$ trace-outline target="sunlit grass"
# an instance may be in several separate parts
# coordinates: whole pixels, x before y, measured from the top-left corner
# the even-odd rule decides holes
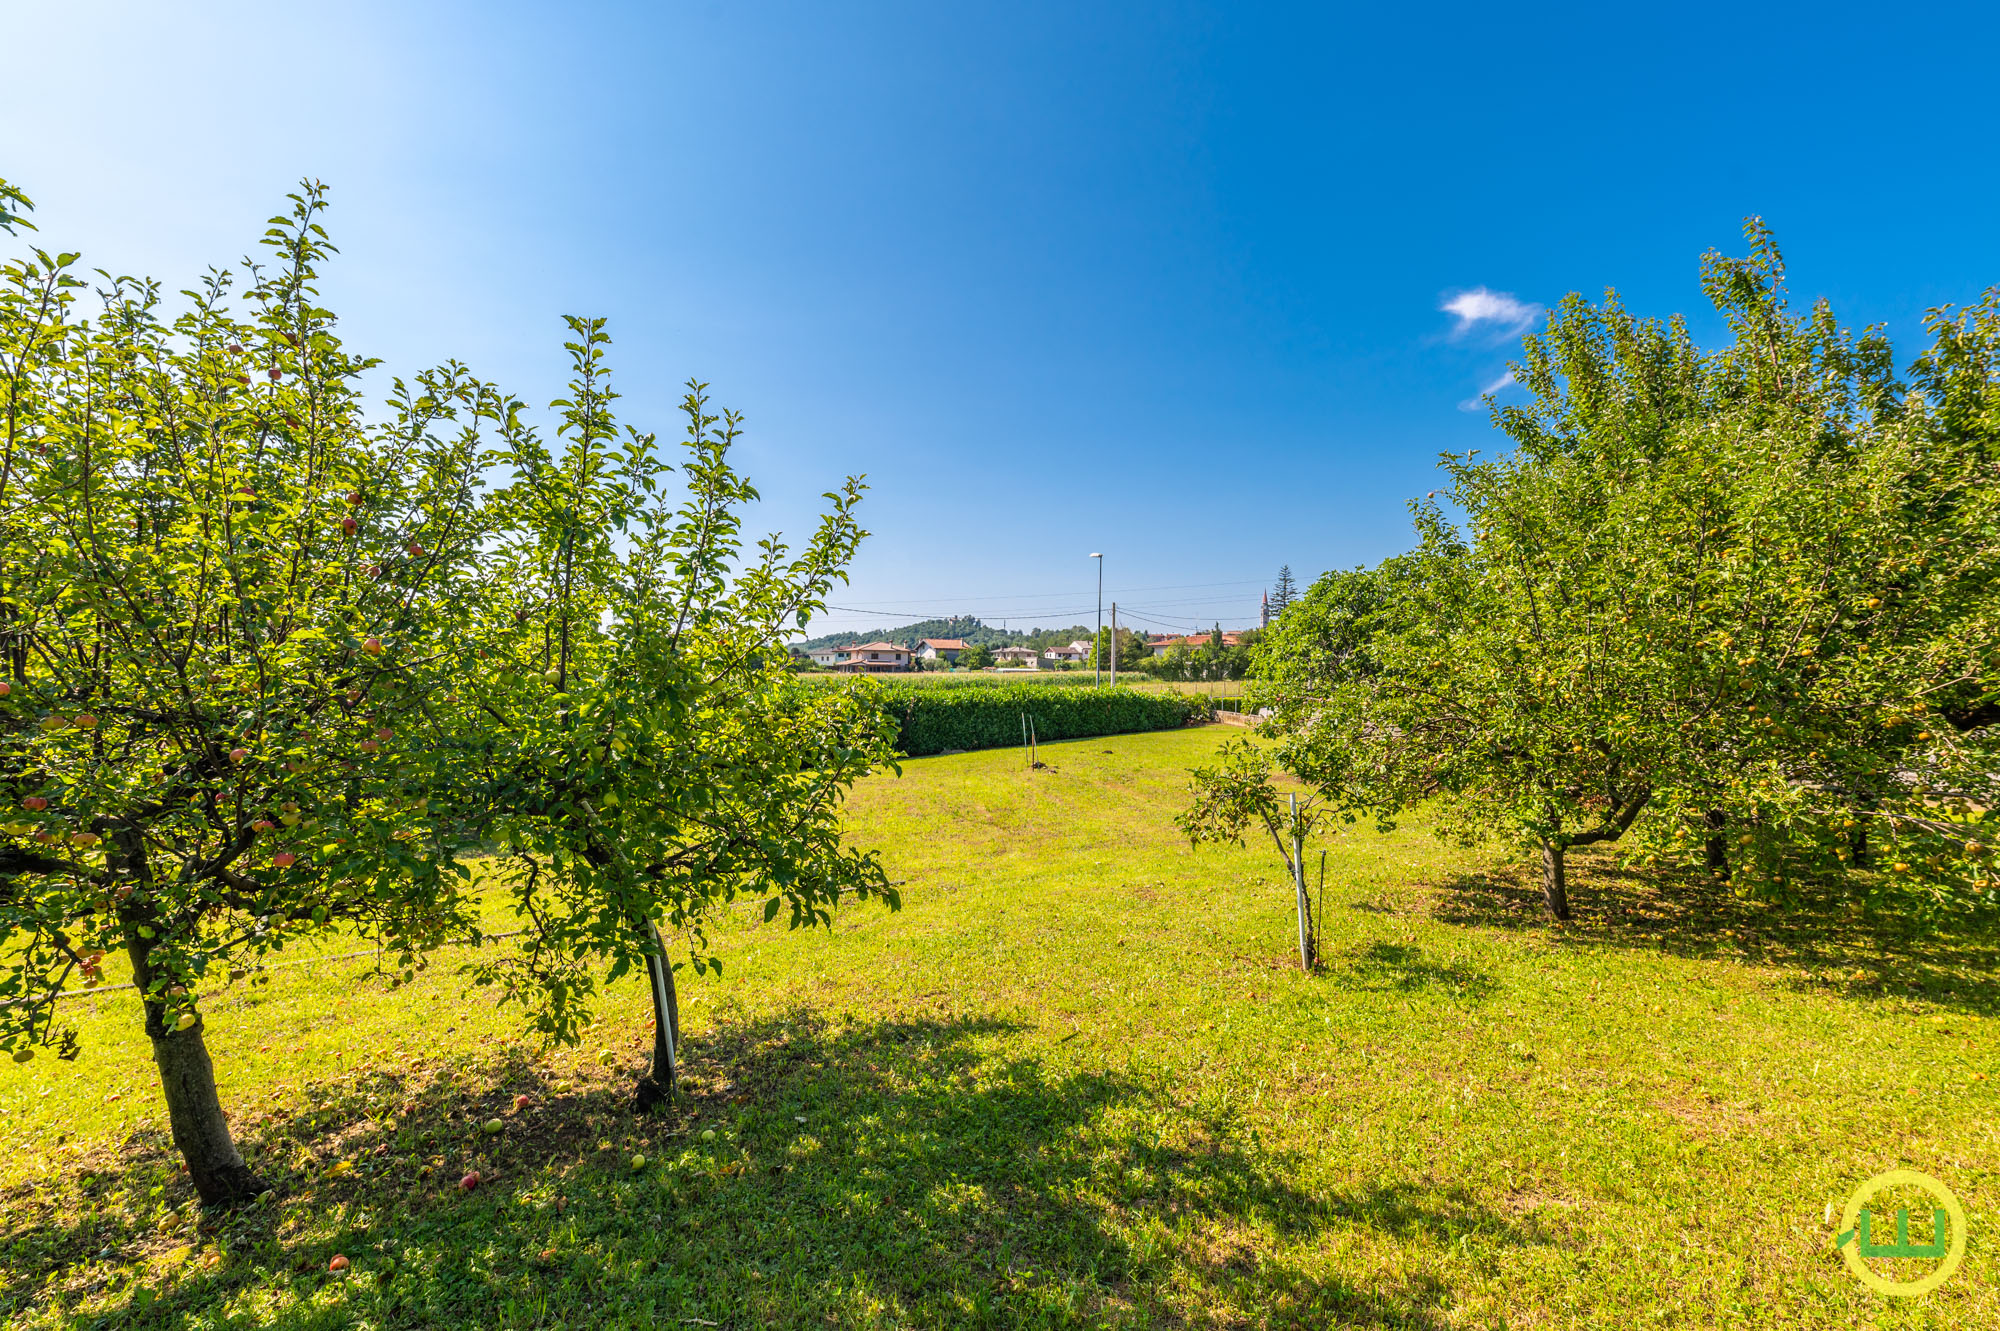
[[[547,1054],[519,1040],[516,1018],[458,980],[447,952],[415,984],[391,991],[362,957],[294,967],[204,1002],[226,1105],[279,1198],[235,1217],[202,1218],[170,1154],[131,994],[80,1000],[85,1055],[0,1071],[6,1312],[20,1326],[339,1326],[966,1325],[1559,1327],[2000,1325],[1988,1233],[1996,1205],[1993,939],[1979,934],[1922,936],[1836,908],[1779,916],[1595,859],[1578,866],[1575,925],[1550,927],[1510,859],[1444,846],[1421,831],[1345,830],[1330,846],[1323,972],[1297,972],[1288,892],[1268,851],[1190,851],[1170,827],[1186,771],[1223,737],[1211,728],[1044,746],[1044,772],[1007,750],[909,762],[856,793],[852,836],[884,848],[906,909],[853,908],[828,936],[760,926],[752,905],[722,934],[723,980],[685,980],[691,1092],[673,1114],[639,1121],[625,1107],[647,1029],[643,992],[621,985],[583,1049]],[[1937,1295],[1896,1305],[1859,1288],[1833,1254],[1825,1210],[1865,1177],[1897,1165],[1929,1172],[1956,1189],[1973,1225],[1967,1263]]]

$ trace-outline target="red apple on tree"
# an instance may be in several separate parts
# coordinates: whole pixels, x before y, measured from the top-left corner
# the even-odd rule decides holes
[[[348,535],[354,535],[358,530],[358,522],[353,516],[347,516],[342,519],[340,524],[342,532]]]
[[[85,713],[75,717],[72,724],[81,729],[91,729],[97,725],[97,719],[93,714]]]
[[[380,638],[371,636],[365,640],[362,646],[362,650],[369,655],[378,656],[384,651]]]
[[[247,760],[249,756],[248,748],[238,747],[231,750],[229,754],[229,758],[232,763],[241,763]]]
[[[272,862],[275,868],[282,870],[288,869],[296,863],[297,855],[288,851],[281,851],[273,856]]]

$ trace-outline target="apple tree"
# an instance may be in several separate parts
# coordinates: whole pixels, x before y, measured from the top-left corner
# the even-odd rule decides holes
[[[1904,385],[1880,333],[1847,331],[1822,304],[1802,316],[1787,309],[1776,245],[1754,220],[1748,259],[1708,256],[1705,286],[1735,335],[1716,353],[1696,348],[1679,321],[1638,320],[1614,300],[1596,308],[1572,296],[1525,345],[1518,373],[1533,401],[1494,413],[1516,448],[1499,458],[1446,457],[1447,501],[1416,504],[1420,546],[1369,580],[1329,588],[1325,615],[1287,616],[1263,648],[1283,765],[1378,817],[1433,800],[1444,831],[1515,839],[1539,851],[1550,911],[1566,915],[1565,851],[1632,835],[1641,858],[1695,860],[1746,892],[1785,896],[1810,879],[1941,905],[1991,901],[1990,837],[1996,680],[1995,366],[1992,307],[1933,318],[1935,343]]]
[[[231,983],[256,983],[259,960],[328,929],[373,936],[399,963],[468,928],[443,800],[466,753],[454,712],[459,643],[478,585],[468,577],[481,549],[480,427],[494,395],[454,366],[398,384],[383,422],[367,424],[357,378],[371,363],[344,350],[316,293],[316,268],[329,254],[321,187],[308,183],[266,233],[264,259],[208,274],[171,318],[156,282],[77,274],[77,256],[34,249],[0,268],[0,862],[0,1046],[21,1062],[46,1049],[77,1055],[57,999],[129,967],[158,1069],[173,1138],[205,1203],[237,1202],[264,1189],[235,1148],[219,1102],[199,998]]]
[[[741,418],[711,413],[703,385],[689,384],[678,468],[662,456],[654,435],[616,425],[602,320],[569,319],[574,376],[551,443],[510,412],[495,462],[509,478],[494,496],[496,539],[486,617],[472,629],[481,658],[466,687],[488,717],[486,835],[504,849],[514,907],[528,926],[518,949],[482,961],[475,973],[531,1012],[534,1025],[552,1039],[576,1039],[600,984],[645,967],[656,1011],[653,1068],[637,1089],[641,1109],[672,1094],[678,1058],[677,967],[720,968],[706,947],[707,930],[733,900],[758,897],[766,923],[783,914],[791,928],[827,923],[842,897],[897,899],[874,854],[841,844],[841,801],[856,778],[892,760],[895,725],[864,689],[802,685],[789,669],[785,638],[819,611],[863,535],[853,515],[863,487],[850,477],[810,539],[796,551],[774,536],[746,547],[741,512],[758,494],[730,462]]]

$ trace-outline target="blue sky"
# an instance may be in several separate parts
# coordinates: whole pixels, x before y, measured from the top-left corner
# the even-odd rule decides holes
[[[537,403],[560,390],[562,313],[609,316],[627,420],[671,432],[680,382],[695,374],[749,418],[743,461],[765,493],[752,525],[804,535],[823,489],[866,471],[870,538],[826,628],[866,628],[962,610],[1018,626],[1087,620],[1096,588],[1090,551],[1106,552],[1106,586],[1143,628],[1245,622],[1281,562],[1303,577],[1405,548],[1408,499],[1432,486],[1437,453],[1498,444],[1482,411],[1461,409],[1502,374],[1521,322],[1569,291],[1617,287],[1639,311],[1703,316],[1697,261],[1706,247],[1739,248],[1742,217],[1760,212],[1777,227],[1800,298],[1827,295],[1850,322],[1883,322],[1912,350],[1923,311],[2000,281],[2000,117],[1989,86],[2000,26],[1989,6],[1255,6],[1242,4],[126,5],[1,1],[0,172],[37,198],[42,241],[178,283],[243,253],[301,174],[329,182],[341,257],[324,286],[352,344],[405,371],[452,356]]]

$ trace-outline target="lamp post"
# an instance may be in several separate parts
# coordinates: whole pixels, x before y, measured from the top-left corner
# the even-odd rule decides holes
[[[1103,556],[1100,552],[1093,552],[1089,557],[1098,561],[1098,587],[1096,628],[1092,642],[1093,672],[1093,680],[1094,686],[1101,684],[1101,662],[1096,651],[1102,634],[1103,616],[1102,562]]]

